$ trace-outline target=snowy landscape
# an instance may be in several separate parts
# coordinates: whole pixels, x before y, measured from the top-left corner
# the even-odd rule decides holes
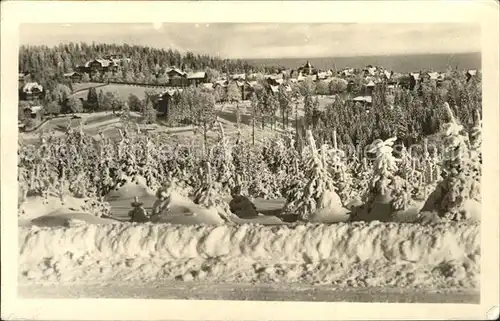
[[[479,303],[482,146],[482,115],[481,70],[452,66],[438,70],[423,67],[408,74],[367,63],[362,69],[336,65],[333,57],[330,68],[316,68],[306,58],[294,68],[258,64],[240,59],[227,59],[149,46],[70,42],[52,46],[22,45],[19,52],[19,127],[18,158],[19,295],[29,298],[135,298],[315,301]]]

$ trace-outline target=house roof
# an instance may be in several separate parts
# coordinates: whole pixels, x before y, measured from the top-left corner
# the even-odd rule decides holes
[[[320,72],[317,74],[317,78],[319,79],[323,79],[327,78],[327,73],[325,72]]]
[[[168,89],[164,91],[160,94],[160,97],[166,95],[173,96],[174,94],[182,92],[182,89],[176,88],[178,89],[173,88],[169,88],[171,89]]]
[[[358,96],[352,99],[353,101],[362,102],[366,102],[371,103],[372,101],[372,97],[370,96]]]
[[[375,84],[371,79],[366,86],[369,87],[374,87],[375,85]]]
[[[166,73],[168,73],[175,72],[181,75],[186,75],[186,73],[176,67],[169,67],[166,69]]]
[[[366,69],[369,73],[371,75],[375,75],[375,73],[377,69],[376,67],[367,67],[367,69]]]
[[[416,80],[418,80],[420,77],[420,73],[410,73],[411,76]]]
[[[439,73],[437,72],[429,72],[428,74],[431,80],[432,79],[438,79],[439,75]]]
[[[214,86],[219,86],[226,87],[228,83],[226,80],[217,80],[214,84]]]
[[[279,91],[279,86],[272,86],[271,84],[270,88],[273,93],[278,93]]]
[[[187,74],[187,78],[190,79],[204,79],[206,77],[206,73],[203,71],[198,71],[200,72],[195,72]]]
[[[477,74],[477,70],[468,70],[468,72],[471,76],[475,76]]]
[[[38,112],[42,110],[43,110],[43,106],[37,105],[39,106],[32,106],[31,108],[31,112],[34,113]]]
[[[64,77],[70,77],[76,74],[79,75],[81,75],[77,72],[71,72],[67,73],[64,73]]]
[[[42,110],[43,110],[43,106],[38,105],[36,106],[32,106],[26,107],[24,108],[25,112],[27,110],[31,112],[33,114],[34,114]]]
[[[246,79],[246,77],[245,73],[241,73],[243,74],[234,74],[232,77],[233,80],[241,79],[244,80]]]
[[[43,91],[43,87],[36,82],[29,82],[31,83],[26,83],[23,87],[23,92],[28,93],[32,93],[34,90],[41,91],[39,92]]]
[[[202,86],[202,87],[206,89],[213,89],[214,85],[211,83],[204,83],[200,85]]]
[[[112,65],[113,61],[105,59],[95,59],[94,61],[100,62],[103,67],[108,67],[111,63]]]

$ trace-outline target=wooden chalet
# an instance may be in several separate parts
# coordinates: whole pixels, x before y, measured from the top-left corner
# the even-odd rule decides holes
[[[71,82],[81,82],[83,75],[82,73],[78,72],[72,72],[68,73],[65,73],[63,78],[71,80]]]
[[[276,75],[266,75],[265,78],[267,83],[272,86],[278,86],[284,83],[283,74],[280,74]]]
[[[254,90],[253,86],[257,84],[257,82],[255,81],[243,81],[240,88],[242,95],[242,100],[246,100],[250,99],[252,94],[253,94]]]
[[[202,71],[198,72],[190,73],[186,75],[187,81],[189,86],[197,86],[204,83],[207,83],[207,77],[206,73],[207,72]]]
[[[43,115],[44,111],[43,106],[30,106],[32,107],[27,107],[23,110],[25,118],[29,118],[38,120],[39,122],[43,117]]]
[[[43,87],[41,85],[36,82],[25,83],[24,85],[20,90],[19,95],[19,99],[22,100],[32,100],[41,99],[44,93]]]
[[[364,91],[366,96],[372,96],[374,90],[376,85],[375,85],[374,81],[370,80],[364,87]]]
[[[159,113],[165,116],[165,117],[168,121],[169,110],[169,106],[171,106],[173,99],[175,99],[182,91],[182,89],[178,88],[176,89],[169,89],[165,91],[159,95],[157,100],[156,101],[156,108]]]
[[[169,86],[176,87],[184,87],[188,86],[187,74],[183,71],[175,67],[172,67],[167,69],[166,73],[168,77],[168,82]]]
[[[98,58],[93,60],[92,60],[85,63],[84,65],[76,67],[76,71],[82,73],[97,73],[114,72],[118,71],[119,66],[119,62],[115,60],[109,59],[102,59]]]

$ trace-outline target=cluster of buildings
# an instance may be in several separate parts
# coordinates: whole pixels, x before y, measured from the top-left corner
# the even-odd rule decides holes
[[[76,72],[81,73],[86,73],[90,74],[98,72],[100,73],[107,72],[117,72],[122,65],[126,62],[130,62],[132,60],[129,58],[124,58],[117,55],[108,55],[101,58],[98,58],[88,61],[84,64],[76,67]]]
[[[332,80],[344,82],[345,91],[352,92],[353,86],[358,86],[361,78],[362,85],[355,90],[359,96],[351,97],[353,101],[371,105],[373,91],[377,86],[384,85],[389,92],[398,87],[402,87],[413,90],[417,84],[433,81],[438,85],[445,79],[445,74],[437,72],[414,72],[406,74],[398,74],[380,67],[369,65],[362,69],[346,68],[339,70],[320,70],[312,66],[308,60],[305,65],[301,66],[294,70],[284,70],[274,74],[246,73],[227,75],[223,75],[217,79],[209,82],[206,71],[186,72],[176,67],[170,67],[165,70],[166,82],[163,86],[171,87],[158,96],[158,110],[166,112],[169,102],[175,94],[181,92],[183,88],[191,86],[201,87],[206,90],[226,90],[231,85],[237,85],[242,100],[248,100],[257,86],[272,93],[277,93],[282,89],[291,93],[293,84],[297,84],[307,81],[329,85]],[[109,55],[102,58],[90,60],[83,65],[77,66],[75,72],[68,73],[63,76],[74,82],[81,81],[84,73],[90,74],[108,72],[117,72],[125,62],[130,62],[130,58],[122,58],[116,55]],[[26,73],[19,73],[19,100],[36,100],[43,96],[44,90],[42,86],[35,82],[26,82]],[[468,70],[466,76],[468,81],[477,74],[477,70]],[[37,117],[40,108],[27,111],[33,118]]]
[[[182,87],[197,86],[201,84],[207,83],[207,75],[205,71],[191,72],[185,72],[175,67],[169,67],[165,72],[168,78],[167,85],[173,87]]]

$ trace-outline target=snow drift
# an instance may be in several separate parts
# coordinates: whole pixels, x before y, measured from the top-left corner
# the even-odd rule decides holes
[[[120,199],[131,199],[136,196],[139,197],[153,196],[154,192],[147,186],[147,183],[145,178],[139,175],[135,175],[134,177],[125,177],[124,182],[120,184],[114,189],[106,196],[106,200],[108,201]]]
[[[190,281],[195,276],[228,281],[251,281],[260,280],[275,281],[291,282],[304,280],[335,283],[356,280],[367,286],[390,285],[389,277],[400,282],[436,285],[436,273],[447,285],[476,287],[478,283],[480,247],[479,225],[459,223],[422,226],[414,224],[399,224],[373,222],[369,224],[360,223],[325,225],[310,224],[293,226],[230,225],[212,226],[176,226],[168,224],[130,224],[90,225],[68,228],[21,228],[19,235],[20,252],[19,257],[21,280],[52,281],[102,280],[115,279],[119,280],[169,278],[179,278]]]

